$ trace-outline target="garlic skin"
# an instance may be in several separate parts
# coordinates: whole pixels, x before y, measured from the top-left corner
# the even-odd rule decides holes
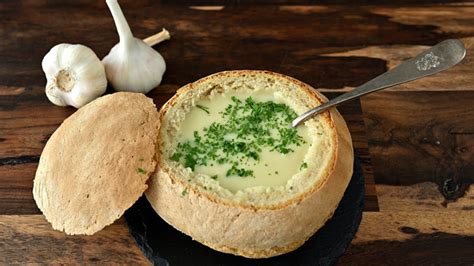
[[[105,0],[112,14],[120,39],[119,43],[114,46],[106,57],[102,61],[105,67],[107,78],[115,90],[120,91],[147,93],[161,83],[162,77],[166,69],[165,61],[161,55],[142,40],[134,37],[124,16],[117,1],[118,0]]]
[[[166,69],[165,61],[161,55],[141,40],[135,38],[131,48],[126,48],[122,45],[120,43],[113,47],[108,55],[102,61],[106,70],[107,79],[115,90],[120,91],[147,93],[156,87],[161,83],[162,77]]]
[[[100,96],[106,91],[107,81],[104,67],[99,59],[91,49],[83,45],[77,44],[67,44],[63,43],[55,46],[46,54],[42,61],[42,68],[46,76],[47,80],[45,91],[48,99],[54,104],[60,106],[72,106],[79,108]]]

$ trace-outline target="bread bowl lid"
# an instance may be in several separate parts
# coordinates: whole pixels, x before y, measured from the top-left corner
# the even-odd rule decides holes
[[[63,231],[68,234],[93,234],[121,217],[125,211],[134,204],[147,188],[147,181],[156,168],[156,146],[159,123],[159,117],[153,100],[140,93],[117,92],[97,99],[86,105],[67,118],[51,136],[42,152],[33,185],[33,196],[38,206],[54,229]]]

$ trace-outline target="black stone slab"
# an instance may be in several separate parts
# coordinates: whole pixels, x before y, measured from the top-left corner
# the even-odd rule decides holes
[[[161,219],[152,208],[144,196],[124,214],[131,233],[146,256],[156,265],[170,265],[175,266],[186,265],[223,265],[227,266],[238,265],[290,265],[294,266],[301,265],[331,265],[344,253],[358,229],[362,216],[364,193],[364,180],[359,162],[356,158],[354,165],[354,173],[347,189],[333,217],[314,235],[302,246],[296,250],[287,254],[267,259],[249,259],[215,251],[193,240],[188,236],[178,231]]]

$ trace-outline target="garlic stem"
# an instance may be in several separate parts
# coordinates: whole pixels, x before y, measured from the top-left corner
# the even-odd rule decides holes
[[[150,46],[153,46],[163,41],[171,39],[170,38],[170,34],[164,27],[161,32],[158,33],[143,39],[144,42]]]
[[[126,44],[131,43],[133,40],[133,36],[129,26],[119,5],[117,0],[106,0],[106,2],[112,14],[119,36],[120,42],[122,42]]]

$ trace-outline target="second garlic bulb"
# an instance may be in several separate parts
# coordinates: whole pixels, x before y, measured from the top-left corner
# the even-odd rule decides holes
[[[133,36],[124,16],[118,4],[117,0],[106,0],[107,4],[113,16],[120,39],[119,43],[114,46],[106,57],[102,61],[105,67],[107,78],[115,90],[120,91],[125,91],[146,93],[156,87],[161,83],[162,77],[166,69],[165,61],[161,55],[143,41]]]

